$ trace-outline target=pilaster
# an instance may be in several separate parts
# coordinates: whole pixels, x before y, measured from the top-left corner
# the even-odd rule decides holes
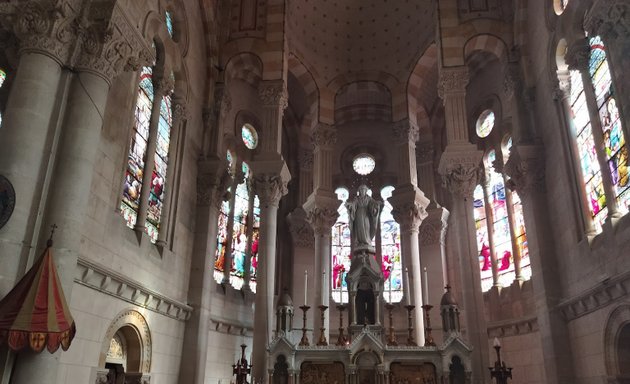
[[[286,84],[283,80],[271,80],[261,82],[258,88],[258,95],[261,102],[263,111],[262,122],[262,126],[263,140],[261,140],[261,152],[268,154],[277,154],[281,153],[281,142],[282,118],[284,110],[288,104],[288,94]]]
[[[443,101],[446,113],[446,119],[447,141],[450,146],[464,145],[468,144],[468,139],[466,105],[466,90],[469,80],[468,67],[440,68],[440,75],[438,86],[438,95]]]

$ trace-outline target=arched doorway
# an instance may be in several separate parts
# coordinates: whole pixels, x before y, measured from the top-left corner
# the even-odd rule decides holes
[[[611,312],[606,325],[604,337],[604,346],[607,375],[607,379],[609,383],[622,384],[630,384],[630,305],[621,305]]]

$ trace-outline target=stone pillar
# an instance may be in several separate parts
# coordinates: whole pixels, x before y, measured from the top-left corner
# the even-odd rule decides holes
[[[318,334],[320,326],[326,328],[325,333],[326,338],[329,342],[330,315],[332,308],[326,311],[323,325],[316,306],[323,305],[330,307],[331,267],[331,229],[338,217],[338,210],[340,203],[336,195],[332,190],[332,156],[337,137],[335,127],[320,123],[313,134],[314,153],[313,192],[308,198],[303,207],[307,214],[307,218],[313,229],[315,236],[315,270],[314,277],[315,289],[314,310],[312,314],[314,322],[314,339]],[[322,271],[325,274],[322,278]]]
[[[99,19],[89,26],[90,33],[82,37],[82,51],[78,53],[73,63],[76,72],[71,81],[54,171],[47,204],[43,228],[49,228],[55,223],[58,227],[55,234],[53,250],[61,284],[66,297],[71,299],[77,261],[82,243],[83,229],[91,192],[93,170],[100,138],[103,112],[105,108],[111,79],[124,69],[139,69],[139,62],[151,56],[150,51],[146,43],[133,26],[125,24],[127,20],[116,4],[109,9],[104,9],[98,15],[106,20]],[[26,354],[20,356],[14,369],[13,382],[19,384],[38,382],[56,382],[60,352],[53,354]],[[132,55],[142,55],[142,60]]]
[[[280,200],[287,192],[287,184],[290,179],[290,175],[285,163],[281,161],[274,164],[260,164],[252,161],[252,169],[254,173],[254,189],[259,198],[261,206],[261,220],[259,236],[259,250],[257,276],[257,292],[255,298],[255,317],[256,331],[253,338],[253,345],[252,362],[253,366],[252,379],[258,382],[264,380],[266,376],[267,358],[267,348],[272,337],[272,331],[274,316],[274,293],[277,221],[277,212]]]
[[[301,150],[298,154],[298,160],[300,172],[299,187],[299,199],[298,203],[301,204],[305,203],[313,190],[313,167],[314,155],[312,151],[308,150]]]
[[[518,191],[522,201],[528,241],[529,252],[532,268],[536,272],[532,276],[532,284],[539,328],[542,344],[543,358],[545,362],[545,382],[562,384],[575,382],[571,346],[568,327],[560,313],[554,310],[560,303],[562,296],[562,287],[557,277],[560,273],[557,261],[551,225],[548,216],[545,176],[545,154],[542,147],[530,145],[517,145],[512,148],[510,157],[506,165],[506,172],[511,177],[510,185]]]
[[[15,25],[2,25],[9,30],[13,30],[20,45],[20,56],[12,87],[3,116],[3,124],[0,130],[0,173],[9,179],[15,190],[17,197],[12,217],[0,231],[0,264],[2,268],[0,275],[0,298],[12,289],[16,281],[25,271],[33,237],[37,236],[34,224],[40,206],[40,202],[44,179],[50,157],[50,145],[56,126],[58,91],[61,98],[63,90],[60,90],[61,66],[62,58],[56,56],[57,50],[63,46],[54,36],[51,31],[66,20],[55,20],[52,15],[37,11],[36,6],[23,8],[19,14],[16,4],[0,4],[0,16],[16,15]],[[46,27],[46,31],[28,30],[28,19],[33,22]],[[0,22],[5,21],[1,16]]]
[[[411,281],[403,281],[410,286],[408,292],[413,292],[412,298],[407,298],[411,304],[416,306],[414,315],[415,321],[415,339],[418,345],[424,345],[424,319],[421,307],[423,305],[422,298],[422,274],[419,244],[419,226],[427,215],[426,209],[430,201],[425,197],[423,192],[417,187],[416,155],[415,151],[419,133],[418,127],[407,119],[396,123],[394,127],[394,136],[396,140],[397,150],[400,154],[398,167],[401,172],[398,177],[399,182],[390,199],[393,209],[392,214],[401,227],[401,255],[404,263],[409,269]]]
[[[474,374],[474,383],[484,382],[489,364],[487,327],[483,309],[484,303],[480,286],[480,276],[476,238],[476,231],[473,213],[473,192],[480,178],[482,152],[468,142],[468,125],[466,111],[466,88],[469,79],[467,67],[457,67],[455,68],[441,68],[438,92],[444,103],[446,119],[447,139],[447,147],[441,158],[438,171],[442,177],[444,185],[451,195],[450,230],[448,235],[449,267],[454,278],[449,280],[461,293],[466,326],[465,333],[466,337],[472,344],[476,352],[472,356],[472,367]]]
[[[625,0],[594,0],[592,5],[585,18],[585,28],[591,36],[600,35],[606,47],[606,54],[612,71],[614,88],[622,120],[624,124],[626,138],[630,137],[630,58],[626,52],[630,52],[630,4]]]
[[[204,384],[208,345],[209,322],[214,281],[213,276],[213,266],[217,243],[217,223],[220,207],[231,180],[223,160],[216,159],[209,161],[204,161],[199,164],[199,175],[197,179],[197,190],[196,229],[194,240],[188,291],[188,302],[194,309],[190,318],[186,323],[179,374],[179,383]]]

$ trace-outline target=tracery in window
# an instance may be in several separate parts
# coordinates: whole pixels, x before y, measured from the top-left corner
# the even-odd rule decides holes
[[[242,139],[245,145],[249,149],[255,149],[258,144],[258,136],[256,131],[254,127],[249,124],[245,124],[242,126],[241,133]]]
[[[173,27],[172,15],[171,12],[167,11],[165,13],[165,19],[166,27],[170,37],[172,38],[174,34]]]
[[[493,111],[489,110],[484,110],[480,115],[477,121],[476,126],[476,133],[480,138],[484,138],[488,136],[491,132],[494,126],[495,120],[495,116]]]
[[[380,226],[381,254],[382,260],[381,267],[384,279],[384,290],[383,294],[386,301],[391,303],[400,302],[403,296],[402,271],[400,237],[400,226],[395,220],[392,213],[393,209],[391,204],[388,200],[392,195],[395,187],[387,186],[381,190],[381,196],[385,202],[380,217]]]
[[[367,154],[361,154],[355,157],[352,164],[354,171],[360,175],[364,176],[369,174],[373,172],[375,168],[376,164],[375,159],[371,155]]]
[[[341,295],[343,291],[343,302],[348,303],[348,291],[345,279],[345,274],[350,270],[351,254],[351,240],[348,214],[344,204],[349,197],[349,191],[345,188],[339,188],[335,191],[337,198],[343,202],[338,209],[338,218],[332,229],[331,243],[332,243],[331,253],[332,257],[332,270],[331,289],[333,300],[337,302],[341,302]]]
[[[120,208],[127,225],[132,229],[136,223],[139,209],[146,155],[149,137],[150,125],[150,120],[154,97],[153,80],[153,69],[150,67],[144,67],[141,72],[134,116],[134,120],[133,135],[129,152],[123,192],[123,196]]]
[[[594,89],[601,125],[606,159],[611,176],[614,192],[618,205],[618,211],[622,214],[628,213],[630,202],[630,192],[628,180],[628,152],[617,105],[612,86],[612,79],[603,42],[598,35],[589,39],[591,51],[590,50],[589,72]]]

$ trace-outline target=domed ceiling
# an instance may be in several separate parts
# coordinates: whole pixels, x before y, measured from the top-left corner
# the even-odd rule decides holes
[[[288,0],[288,33],[290,49],[312,71],[319,75],[319,80],[327,84],[340,75],[350,72],[386,72],[397,78],[399,82],[405,82],[424,49],[434,40],[435,30],[435,5],[433,0],[348,0],[344,1],[328,0]]]

